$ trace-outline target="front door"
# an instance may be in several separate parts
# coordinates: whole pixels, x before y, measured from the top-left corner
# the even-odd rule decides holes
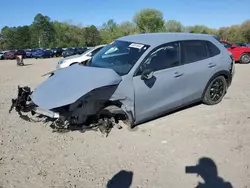
[[[180,44],[177,42],[162,45],[152,51],[142,63],[139,68],[139,70],[133,78],[133,80],[135,91],[135,113],[136,123],[148,120],[162,114],[166,111],[177,107],[182,105],[183,90],[185,83],[185,75],[183,74],[182,67],[180,63]],[[149,79],[142,79],[141,76],[145,70],[149,70],[153,71],[153,76]]]

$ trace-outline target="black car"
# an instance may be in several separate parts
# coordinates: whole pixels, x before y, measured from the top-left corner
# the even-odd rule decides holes
[[[25,57],[26,59],[26,52],[23,50],[17,50],[14,54],[15,58],[17,55],[22,55],[24,59]]]
[[[62,48],[58,47],[54,48],[53,48],[50,50],[54,53],[53,54],[54,57],[58,57],[62,56],[63,50]]]
[[[88,50],[88,48],[86,47],[78,47],[76,48],[77,50],[77,54],[81,54]]]
[[[236,42],[238,43],[233,43],[237,46],[242,47],[246,47],[248,46],[244,43]]]
[[[78,54],[77,52],[77,48],[67,48],[64,52],[63,50],[62,56],[65,57],[66,57]]]

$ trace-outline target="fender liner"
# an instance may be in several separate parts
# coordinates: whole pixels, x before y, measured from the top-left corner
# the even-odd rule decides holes
[[[216,72],[210,79],[207,84],[204,90],[202,95],[202,99],[203,99],[206,91],[209,85],[212,81],[213,80],[217,77],[220,76],[224,76],[226,79],[227,83],[227,87],[229,87],[231,84],[232,80],[232,76],[229,71],[224,70],[222,71]]]
[[[70,66],[80,63],[78,62],[74,62],[69,65]]]

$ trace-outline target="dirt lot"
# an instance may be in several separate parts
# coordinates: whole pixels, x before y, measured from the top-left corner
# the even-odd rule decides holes
[[[25,188],[29,187],[40,188],[54,187],[61,188],[79,187],[88,188],[106,187],[108,182],[115,174],[119,173],[117,177],[109,187],[128,188],[132,180],[131,187],[140,188],[193,188],[202,179],[194,174],[185,174],[185,167],[195,165],[200,158],[205,157],[212,159],[217,164],[218,176],[229,182],[236,188],[250,188],[250,73],[250,65],[236,65],[236,74],[231,87],[220,105],[214,106],[200,105],[186,109],[141,125],[132,132],[125,128],[121,130],[113,129],[108,138],[101,136],[100,132],[70,132],[62,134],[54,133],[48,125],[26,122],[18,117],[17,113],[8,114],[11,98],[15,97],[18,84],[34,87],[44,79],[41,75],[55,68],[58,59],[24,60],[30,66],[16,67],[15,61],[0,61],[0,122],[0,187],[6,188],[10,187]],[[219,181],[214,172],[209,179],[214,182]],[[122,171],[130,171],[131,173]]]

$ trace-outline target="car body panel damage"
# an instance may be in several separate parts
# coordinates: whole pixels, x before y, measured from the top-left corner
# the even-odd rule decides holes
[[[56,71],[54,75],[46,80],[40,85],[35,89],[31,96],[32,101],[37,105],[42,108],[51,109],[66,105],[73,103],[81,97],[94,89],[101,87],[112,85],[116,85],[120,83],[122,79],[119,75],[117,75],[114,71],[110,69],[98,68],[87,67],[75,64],[77,65],[68,67],[67,70],[63,69],[59,71]]]
[[[96,128],[97,124],[103,133],[108,133],[112,127],[111,124],[113,125],[118,124],[120,119],[121,120],[132,128],[134,120],[134,89],[132,79],[124,78],[124,79],[111,69],[87,67],[79,65],[74,65],[67,68],[58,70],[53,73],[55,74],[47,79],[32,92],[26,92],[26,89],[30,91],[30,87],[18,87],[18,98],[12,100],[12,108],[15,107],[21,117],[26,117],[20,112],[32,112],[32,115],[38,115],[47,118],[51,120],[54,128],[69,128],[69,125],[75,125],[80,127],[84,126]],[[118,117],[119,115],[123,115],[123,117]],[[105,119],[103,119],[105,114]]]

